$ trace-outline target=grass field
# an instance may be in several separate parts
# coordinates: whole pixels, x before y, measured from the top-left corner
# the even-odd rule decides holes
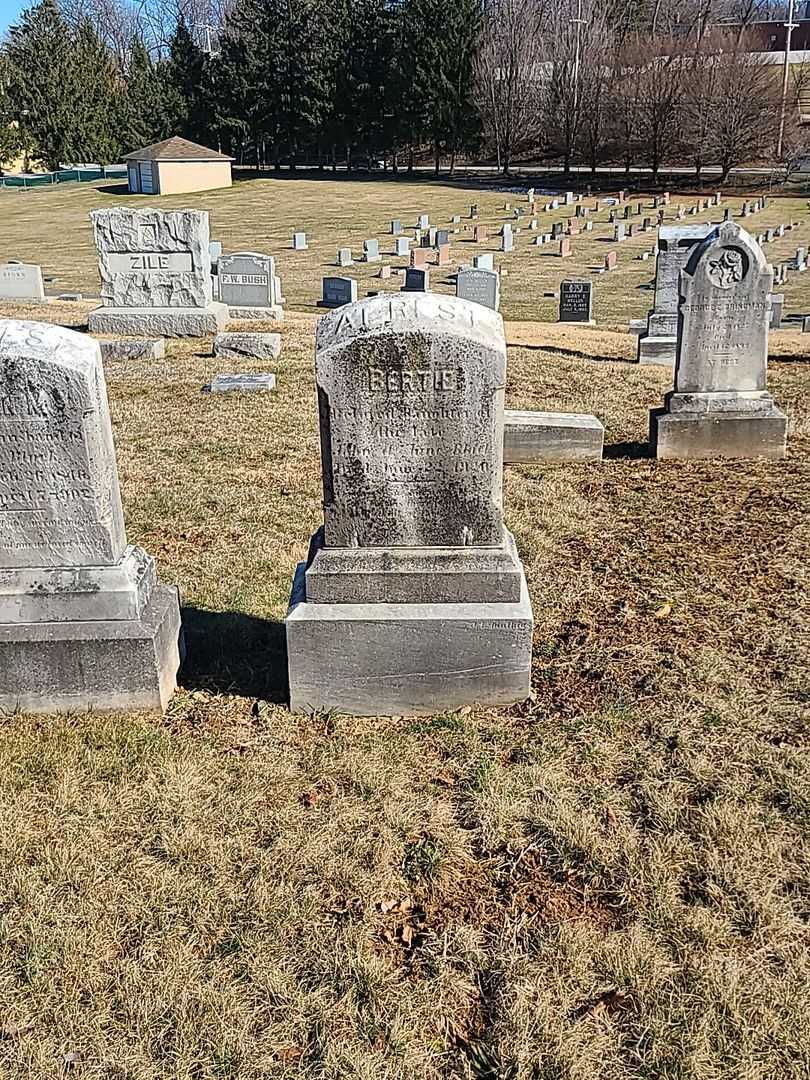
[[[348,273],[358,279],[361,298],[369,289],[399,289],[401,278],[378,280],[379,264],[359,264],[343,271],[335,268],[337,249],[350,246],[359,260],[364,239],[378,236],[385,263],[404,268],[406,259],[393,257],[394,243],[389,234],[391,218],[401,218],[404,227],[415,226],[420,212],[430,213],[432,223],[446,227],[454,214],[462,215],[462,232],[451,238],[454,267],[431,271],[431,288],[453,293],[452,276],[460,263],[470,263],[475,254],[500,251],[498,237],[476,246],[464,228],[471,203],[480,205],[480,224],[488,225],[491,235],[508,219],[522,229],[512,255],[496,254],[496,264],[509,270],[502,284],[502,312],[507,319],[556,320],[557,304],[553,297],[563,277],[593,276],[593,268],[603,266],[605,252],[614,249],[607,209],[595,216],[594,232],[572,238],[573,257],[563,260],[557,255],[558,244],[533,247],[526,217],[519,222],[502,210],[506,202],[521,206],[521,196],[465,180],[437,184],[428,180],[366,181],[288,178],[237,182],[232,189],[181,196],[129,196],[114,185],[68,185],[56,189],[0,190],[0,262],[8,257],[42,264],[45,273],[57,278],[49,292],[79,291],[97,295],[100,286],[88,212],[102,206],[196,207],[210,211],[211,238],[222,242],[225,251],[252,250],[275,255],[290,308],[315,312],[323,275]],[[619,269],[594,278],[594,308],[597,321],[626,328],[628,319],[643,317],[653,304],[649,286],[655,274],[655,260],[640,261],[637,256],[654,245],[653,231],[618,245]],[[776,196],[766,210],[742,222],[754,235],[791,220],[802,224],[764,248],[771,262],[791,258],[800,244],[810,249],[810,217],[806,198]],[[793,275],[783,289],[786,312],[810,311],[806,275]],[[570,207],[538,215],[541,230],[573,213]],[[674,195],[666,221],[674,224],[677,205],[693,206],[696,194]],[[309,250],[292,252],[292,232],[302,230],[309,235]],[[685,218],[685,224],[720,220],[723,212],[716,209]],[[744,201],[737,193],[724,202],[737,212]],[[655,219],[650,196],[643,198],[645,215]]]
[[[532,699],[516,707],[409,718],[293,717],[284,706],[283,621],[292,574],[322,516],[311,313],[292,313],[285,319],[277,390],[269,396],[207,396],[199,390],[220,367],[207,343],[169,341],[165,361],[106,365],[129,539],[155,554],[162,577],[181,586],[190,652],[167,716],[7,717],[0,723],[0,1076],[46,1080],[67,1075],[87,1080],[779,1080],[810,1078],[807,1014],[810,979],[810,770],[808,766],[810,627],[807,556],[810,539],[810,335],[773,335],[769,387],[790,418],[788,458],[778,462],[655,462],[643,456],[647,417],[672,382],[668,371],[628,365],[635,339],[610,331],[511,322],[507,406],[597,413],[607,425],[605,462],[506,468],[504,510],[526,568],[536,621]],[[93,286],[85,213],[96,199],[84,188],[77,216],[48,229],[46,193],[15,205],[44,208],[12,223],[17,257],[31,257],[48,236],[59,282]],[[216,237],[262,250],[292,230],[267,210],[268,231],[250,246],[249,223],[219,207],[237,190],[211,198]],[[91,305],[52,304],[45,308],[0,308],[0,314],[82,324]],[[284,251],[281,267],[290,304],[317,287],[318,251],[309,251],[309,286]],[[436,207],[415,187],[409,202],[375,194],[377,219]],[[615,293],[615,323],[646,310],[650,297]],[[511,313],[529,311],[510,264]],[[597,280],[597,291],[631,281],[630,270]],[[323,252],[336,248],[340,224],[330,219]],[[446,214],[469,200],[449,191]],[[527,294],[548,284],[525,275]]]

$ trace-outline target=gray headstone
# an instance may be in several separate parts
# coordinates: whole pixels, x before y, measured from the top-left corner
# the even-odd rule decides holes
[[[332,276],[322,278],[322,298],[319,306],[326,307],[340,307],[346,304],[357,302],[358,297],[358,287],[356,279],[348,277]]]
[[[675,365],[680,275],[696,245],[700,244],[712,229],[712,225],[662,226],[658,234],[658,252],[656,268],[654,309],[648,316],[647,332],[639,339],[638,362],[668,365]]]
[[[391,234],[394,236],[399,236],[402,232],[402,225],[400,219],[393,219],[391,222]]]
[[[406,237],[398,237],[396,241],[396,255],[400,257],[407,257],[410,252],[410,239]]]
[[[461,271],[457,274],[456,287],[456,297],[477,303],[497,311],[499,307],[500,295],[500,284],[499,275],[492,270],[475,268]]]
[[[486,270],[490,271],[494,270],[494,257],[493,253],[489,252],[473,257],[473,266],[475,269]]]
[[[654,410],[651,416],[651,437],[658,457],[713,457],[784,456],[786,420],[766,390],[769,320],[773,273],[761,250],[749,234],[734,223],[722,223],[695,248],[680,275],[680,302],[674,391],[667,396],[664,410]]]
[[[263,359],[277,359],[281,352],[281,336],[276,333],[248,332],[229,332],[219,334],[214,338],[213,349],[214,355],[221,358],[232,359],[256,358]]]
[[[100,348],[94,339],[53,325],[6,320],[0,328],[0,708],[47,712],[78,708],[122,709],[163,708],[173,690],[178,663],[179,611],[176,589],[157,585],[153,559],[140,549],[127,546]]]
[[[424,231],[430,229],[430,223],[429,214],[426,213],[419,216],[418,224],[418,228]]]
[[[338,267],[347,267],[353,265],[353,260],[351,248],[342,248],[338,250],[337,263]]]
[[[565,280],[560,283],[559,322],[566,322],[589,323],[593,321],[592,308],[592,285],[590,281]]]
[[[381,261],[381,256],[379,250],[379,242],[376,238],[365,240],[363,245],[364,251],[364,260],[368,263]]]
[[[149,360],[165,358],[165,339],[159,339],[144,339],[136,340],[130,339],[102,340],[100,344],[102,361],[110,361],[144,359]]]
[[[44,302],[45,295],[41,268],[37,264],[12,263],[0,264],[0,301],[9,300],[15,301],[20,300],[31,302]]]
[[[221,301],[231,307],[242,307],[269,308],[277,305],[279,301],[275,294],[275,265],[273,257],[253,252],[238,252],[221,256],[219,262],[219,285]]]
[[[295,232],[293,235],[293,250],[306,250],[308,247],[306,232]]]

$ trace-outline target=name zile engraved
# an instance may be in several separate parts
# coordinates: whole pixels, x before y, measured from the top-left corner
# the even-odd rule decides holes
[[[115,274],[158,273],[189,273],[193,271],[193,264],[191,252],[144,252],[142,253],[111,253],[108,257],[108,264],[111,272]]]
[[[368,387],[369,391],[395,393],[411,391],[454,391],[458,389],[457,371],[449,369],[397,370],[387,371],[377,368],[370,368],[368,374]]]

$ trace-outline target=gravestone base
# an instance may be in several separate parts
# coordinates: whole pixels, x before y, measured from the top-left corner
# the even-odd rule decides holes
[[[284,320],[284,313],[283,308],[279,305],[273,305],[262,307],[228,306],[228,317],[229,321],[251,321],[255,320],[274,321],[280,322]]]
[[[305,563],[300,563],[296,573],[286,625],[291,709],[296,713],[327,709],[358,715],[431,714],[474,704],[504,705],[525,699],[530,691],[533,617],[525,580],[522,575],[520,599],[515,603],[334,604],[305,601]]]
[[[180,662],[180,615],[176,587],[159,585],[153,589],[146,606],[137,618],[93,621],[0,623],[0,710],[45,713],[92,709],[102,711],[164,710],[176,686],[176,677]]]
[[[129,308],[99,307],[89,314],[88,329],[91,334],[126,334],[142,336],[191,337],[202,337],[214,335],[222,331],[230,316],[228,306],[215,301],[204,307],[196,308]]]
[[[677,336],[658,337],[649,335],[639,337],[638,347],[637,362],[641,364],[655,364],[672,367],[675,363],[677,350]]]
[[[757,457],[784,458],[786,451],[787,417],[774,405],[768,412],[759,414],[748,412],[715,414],[680,412],[672,413],[664,409],[650,410],[650,444],[655,457],[663,459],[753,458]]]

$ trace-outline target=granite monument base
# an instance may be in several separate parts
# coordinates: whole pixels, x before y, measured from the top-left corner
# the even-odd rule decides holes
[[[133,308],[99,307],[89,314],[88,329],[91,334],[156,336],[175,337],[202,337],[214,335],[223,330],[230,316],[227,305],[213,301],[205,307],[193,308]]]
[[[786,452],[787,417],[774,405],[766,414],[727,412],[715,414],[680,412],[672,413],[663,408],[650,411],[650,443],[654,456],[661,459],[753,458],[757,457],[782,458]]]
[[[646,335],[639,338],[638,345],[637,362],[641,364],[655,364],[669,366],[674,366],[676,358],[677,346],[677,338],[673,336],[660,336]]]
[[[298,564],[286,624],[291,708],[295,713],[327,709],[359,715],[430,714],[474,704],[505,705],[527,698],[530,688],[533,617],[525,577],[521,574],[520,601],[513,603],[436,603],[414,604],[380,603],[316,603],[306,600],[305,563]]]
[[[228,306],[229,321],[251,321],[255,320],[274,321],[283,321],[284,317],[284,313],[283,308],[279,305],[261,307],[239,306]]]
[[[137,618],[90,621],[0,623],[0,710],[47,713],[81,710],[115,711],[164,710],[176,686],[176,677],[180,662],[180,618],[177,588],[160,584],[152,590],[148,602]]]

